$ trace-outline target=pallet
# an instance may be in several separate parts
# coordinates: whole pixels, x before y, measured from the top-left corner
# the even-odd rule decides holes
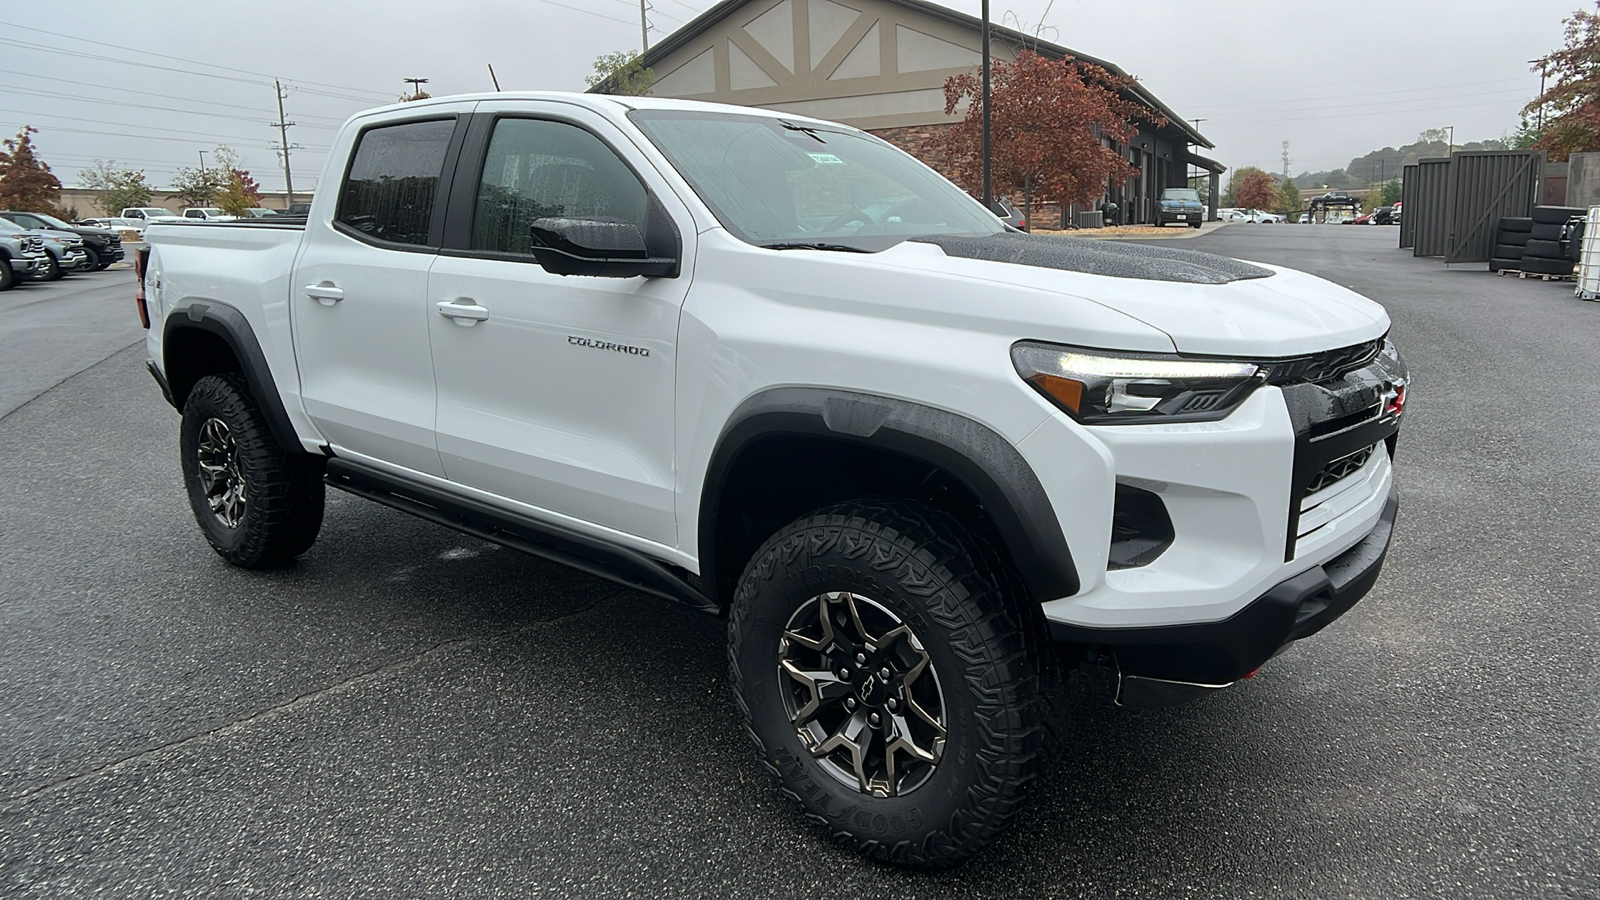
[[[1519,270],[1501,269],[1496,274],[1500,276],[1515,276],[1522,279],[1534,279],[1546,282],[1576,282],[1577,278],[1576,273],[1567,275],[1557,275],[1527,272]]]

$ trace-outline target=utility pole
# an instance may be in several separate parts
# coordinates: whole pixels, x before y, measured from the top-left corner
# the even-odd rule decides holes
[[[1449,143],[1447,151],[1447,156],[1453,156],[1453,135],[1455,126],[1447,126],[1449,133]]]
[[[982,123],[981,127],[982,159],[982,185],[983,203],[986,209],[993,210],[991,140],[991,80],[990,21],[989,0],[983,0],[981,33],[982,51]]]
[[[290,160],[290,147],[287,137],[287,128],[297,124],[286,120],[283,103],[285,96],[285,92],[277,78],[274,82],[276,92],[279,115],[278,121],[272,125],[280,130],[280,142],[286,186],[286,208],[292,207],[294,202],[293,197],[294,193]]]
[[[200,170],[202,174],[205,172],[205,163],[204,161],[205,151],[202,150],[198,151],[200,160]]]
[[[1291,160],[1289,150],[1290,144],[1286,140],[1282,142],[1282,160],[1284,180],[1287,183],[1290,177]]]
[[[1543,101],[1546,91],[1547,70],[1549,59],[1548,57],[1529,61],[1529,63],[1538,63],[1540,66],[1541,82],[1540,91],[1540,105],[1537,111],[1537,123],[1536,128],[1542,132],[1544,121],[1544,107],[1545,105]]]
[[[649,48],[647,10],[648,12],[647,0],[640,0],[641,30],[643,52],[648,52]]]
[[[411,95],[405,99],[409,100],[420,99],[418,95],[422,93],[422,86],[430,81],[426,78],[403,78],[402,80],[411,85],[412,89]]]

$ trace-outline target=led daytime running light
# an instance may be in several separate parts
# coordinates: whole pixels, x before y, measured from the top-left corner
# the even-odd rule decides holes
[[[1227,378],[1240,379],[1252,377],[1259,371],[1259,366],[1250,363],[1183,360],[1137,359],[1093,356],[1077,353],[1062,353],[1058,359],[1059,372],[1064,375],[1082,375],[1106,378],[1197,379],[1210,378]]]

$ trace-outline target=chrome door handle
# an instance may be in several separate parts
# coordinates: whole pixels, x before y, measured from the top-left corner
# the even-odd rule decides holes
[[[331,306],[340,301],[344,298],[344,291],[328,281],[313,285],[307,285],[304,289],[307,296],[315,299],[324,306]]]
[[[475,303],[471,298],[459,298],[453,301],[440,301],[435,305],[440,315],[456,320],[457,324],[467,327],[474,326],[477,322],[486,321],[489,317],[488,309]]]

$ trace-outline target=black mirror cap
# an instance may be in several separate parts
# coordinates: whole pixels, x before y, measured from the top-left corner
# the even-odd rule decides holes
[[[603,277],[677,277],[680,271],[681,242],[675,225],[653,196],[649,200],[647,228],[642,232],[634,223],[611,219],[589,219],[566,217],[544,217],[531,223],[533,241],[532,253],[540,265],[552,274]]]

